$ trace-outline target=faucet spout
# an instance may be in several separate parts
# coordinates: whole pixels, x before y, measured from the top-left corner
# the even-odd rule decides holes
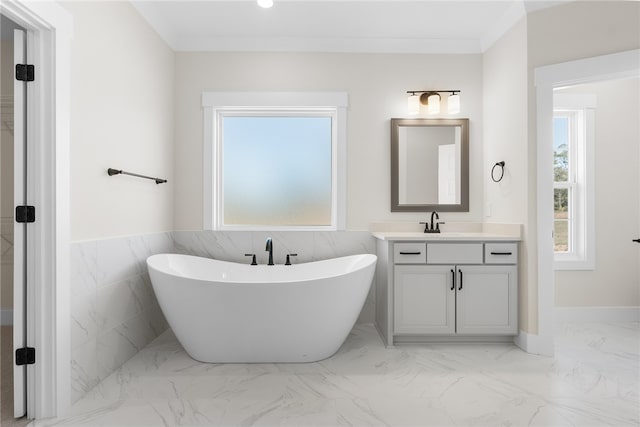
[[[430,227],[432,232],[436,232],[435,231],[437,227],[439,232],[439,228],[436,222],[436,226],[434,226],[434,215],[437,222],[439,219],[439,214],[435,211],[433,211],[431,215]]]
[[[273,258],[273,245],[272,238],[270,237],[266,239],[266,246],[265,251],[269,251],[268,265],[274,265]]]

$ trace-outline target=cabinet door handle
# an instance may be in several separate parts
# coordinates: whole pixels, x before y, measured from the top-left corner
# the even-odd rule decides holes
[[[452,278],[451,286],[450,290],[452,290],[452,292],[455,288],[455,271],[452,269],[451,268]]]
[[[494,255],[512,255],[512,252],[492,252],[489,254]]]
[[[462,270],[459,270],[460,280],[459,286],[458,290],[462,290],[463,286],[463,274]]]
[[[419,255],[422,253],[420,252],[406,252],[400,251],[399,254],[402,255]]]

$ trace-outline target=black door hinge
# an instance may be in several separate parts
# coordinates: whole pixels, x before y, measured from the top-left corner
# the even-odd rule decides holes
[[[26,348],[17,349],[15,355],[15,362],[17,366],[35,364],[35,348],[29,347],[24,347]]]
[[[35,80],[35,72],[34,65],[24,64],[16,64],[16,79],[20,81],[24,81],[29,82]]]
[[[26,205],[24,206],[17,206],[15,213],[16,222],[21,223],[31,223],[35,222],[35,207]]]

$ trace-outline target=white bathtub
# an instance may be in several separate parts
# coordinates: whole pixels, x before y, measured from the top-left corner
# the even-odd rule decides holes
[[[310,362],[324,359],[334,354],[343,343],[358,318],[371,285],[377,258],[374,254],[357,255],[289,266],[280,265],[270,266],[233,263],[186,255],[161,254],[148,257],[147,262],[153,287],[162,310],[175,335],[189,355],[198,361],[216,363]]]

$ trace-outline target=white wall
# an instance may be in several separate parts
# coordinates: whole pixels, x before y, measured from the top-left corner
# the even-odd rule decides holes
[[[65,2],[60,4],[72,14],[74,35],[71,47],[71,219],[71,287],[71,398],[75,401],[166,329],[166,324],[151,288],[144,263],[149,254],[172,251],[173,243],[169,232],[173,227],[174,179],[173,172],[174,133],[174,53],[128,2],[97,2]],[[110,167],[169,179],[169,184],[156,185],[153,181],[125,176],[108,177],[106,170]]]
[[[597,224],[595,240],[596,256],[596,269],[591,271],[556,271],[555,276],[555,306],[640,306],[640,266],[638,262],[639,246],[630,240],[640,237],[638,223],[640,216],[640,177],[638,160],[640,155],[640,128],[638,121],[640,114],[640,87],[638,79],[630,79],[575,86],[557,93],[571,93],[596,94],[597,106],[595,112],[595,177],[596,181],[595,196],[596,205],[595,219]]]
[[[171,230],[173,226],[173,120],[174,53],[148,25],[128,2],[63,2],[62,5],[73,15],[74,37],[72,42],[71,103],[71,240],[82,240]],[[123,176],[109,177],[105,171],[110,167],[169,179],[169,184],[156,185],[153,181]]]
[[[390,213],[390,118],[407,116],[407,89],[461,89],[462,112],[455,117],[468,117],[470,121],[470,213],[445,213],[440,216],[445,221],[479,221],[482,213],[482,64],[480,55],[423,55],[355,54],[239,53],[176,53],[176,170],[175,229],[202,229],[202,163],[203,131],[201,97],[202,91],[346,91],[349,96],[348,125],[348,184],[347,229],[352,230],[367,230],[369,222],[394,220],[417,222],[426,218],[426,213]]]
[[[537,182],[537,168],[536,153],[537,137],[536,130],[537,122],[535,88],[533,77],[535,67],[640,48],[640,3],[619,1],[596,1],[592,2],[573,2],[529,14],[527,18],[528,44],[527,48],[528,78],[528,190],[527,236],[537,235],[537,206],[536,202]],[[528,294],[528,315],[529,321],[528,332],[537,333],[538,290],[537,275],[537,247],[534,239],[530,239],[529,249]]]
[[[528,224],[528,192],[527,109],[527,21],[523,19],[489,49],[483,55],[483,126],[484,156],[482,180],[484,184],[484,218],[485,222]],[[525,226],[519,254],[519,327],[527,332],[529,323],[529,288],[528,276],[531,253],[529,246],[533,237]],[[505,161],[504,178],[497,184],[491,180],[491,169],[498,161]],[[497,167],[496,176],[500,175]]]

